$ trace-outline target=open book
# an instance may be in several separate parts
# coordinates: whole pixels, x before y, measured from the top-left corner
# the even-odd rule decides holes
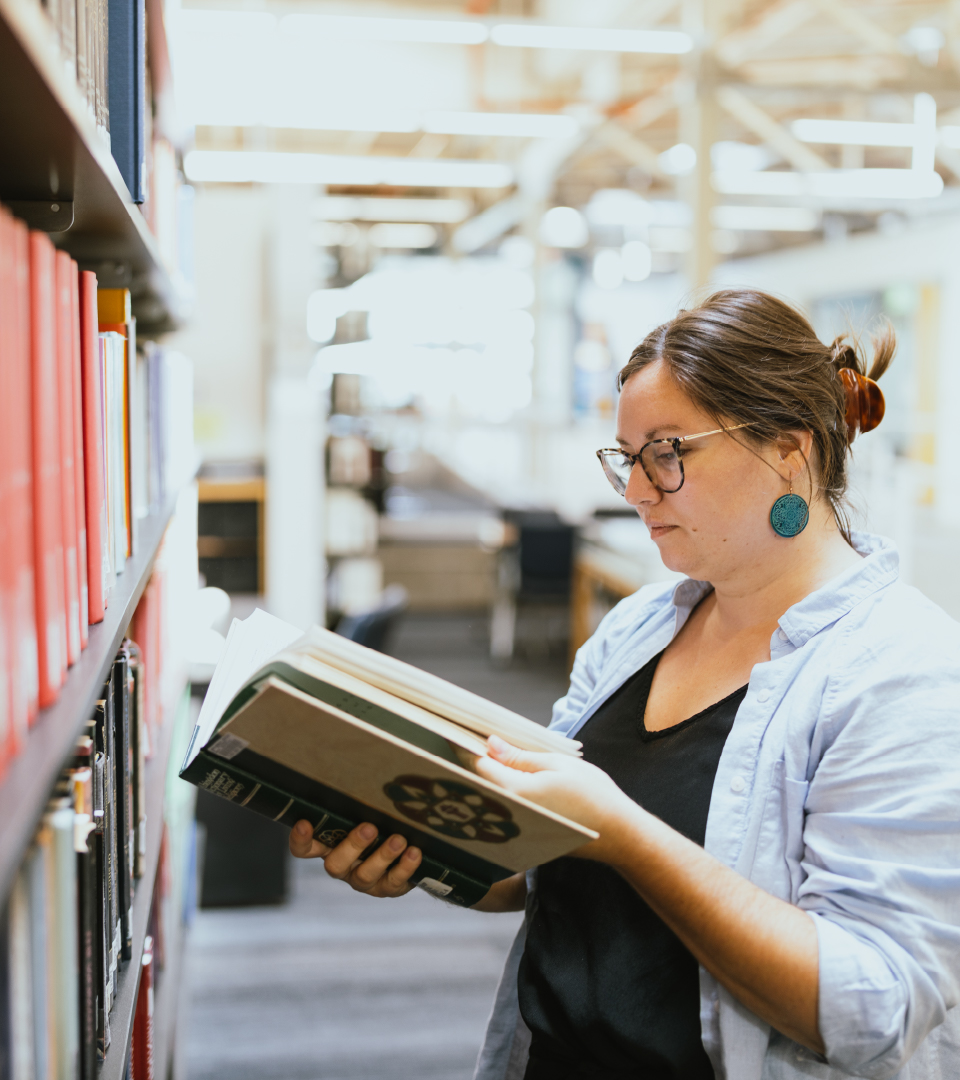
[[[413,880],[432,893],[467,907],[478,901],[495,881],[566,854],[597,836],[594,832],[499,787],[473,771],[477,757],[486,753],[485,736],[495,733],[518,748],[577,755],[579,744],[437,677],[317,627],[306,634],[259,610],[243,622],[234,621],[205,699],[180,775],[193,784],[291,826],[303,818],[313,823],[315,838],[332,847],[360,822],[371,821],[381,832],[369,850],[397,832],[424,853]]]

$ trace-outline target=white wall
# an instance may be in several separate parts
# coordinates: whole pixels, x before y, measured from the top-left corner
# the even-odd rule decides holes
[[[243,185],[197,186],[195,206],[195,273],[196,299],[194,313],[188,327],[167,340],[195,362],[195,435],[203,460],[240,459],[262,456],[264,448],[264,299],[263,295],[265,200],[262,189]]]

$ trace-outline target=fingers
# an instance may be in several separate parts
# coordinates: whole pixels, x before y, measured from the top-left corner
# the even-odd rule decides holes
[[[325,857],[331,850],[313,837],[313,826],[308,820],[302,820],[297,822],[291,831],[289,839],[290,852],[297,858],[310,858]]]
[[[558,755],[528,752],[518,749],[497,736],[491,734],[487,740],[489,753],[492,758],[514,770],[525,772],[538,772],[551,767],[552,759]]]
[[[422,856],[418,848],[407,848],[407,841],[400,835],[391,836],[364,860],[360,862],[360,856],[377,837],[377,828],[368,822],[354,829],[332,850],[313,838],[311,824],[306,820],[295,823],[290,835],[290,850],[297,858],[323,858],[326,872],[336,879],[346,881],[353,889],[379,897],[393,897],[402,895],[412,888],[409,879],[420,864]]]
[[[370,823],[364,823],[353,829],[324,859],[325,866],[327,873],[336,878],[343,879],[347,877],[362,853],[377,837],[377,827]]]

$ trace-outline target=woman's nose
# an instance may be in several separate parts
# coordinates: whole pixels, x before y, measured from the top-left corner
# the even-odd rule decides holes
[[[626,502],[636,508],[642,504],[658,503],[662,498],[662,493],[648,478],[645,471],[640,463],[636,462],[631,472],[624,495]]]

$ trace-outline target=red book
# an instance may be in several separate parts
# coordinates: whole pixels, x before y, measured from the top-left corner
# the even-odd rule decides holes
[[[77,563],[78,567],[80,643],[82,649],[87,646],[89,618],[87,535],[86,522],[85,477],[83,438],[81,370],[82,366],[80,326],[79,269],[76,262],[71,261],[71,321],[72,355],[71,361],[74,449],[74,473],[77,532]]]
[[[104,473],[103,421],[97,302],[97,279],[94,273],[85,271],[80,274],[80,328],[84,478],[87,555],[88,621],[93,624],[102,621],[104,616],[106,575],[105,568],[107,537]]]
[[[38,654],[36,604],[34,518],[33,504],[34,492],[30,319],[30,283],[29,230],[23,222],[14,220],[12,224],[15,258],[16,309],[14,315],[16,330],[16,362],[11,370],[11,392],[8,415],[16,435],[14,440],[15,462],[11,500],[11,558],[17,569],[16,604],[16,662],[12,721],[18,749],[27,727],[36,718],[38,711]]]
[[[56,329],[57,321],[55,249],[46,234],[33,231],[29,239],[30,265],[30,328],[34,494],[34,538],[37,630],[39,666],[39,703],[42,708],[55,701],[65,675],[67,634],[64,588],[64,561],[62,523],[61,458]]]
[[[153,1027],[154,993],[153,946],[152,939],[148,936],[145,940],[141,964],[141,973],[134,1017],[131,1054],[131,1071],[133,1080],[154,1080],[154,1032]]]
[[[73,429],[74,418],[72,365],[73,353],[72,261],[66,252],[59,250],[56,254],[56,308],[58,402],[60,430],[62,521],[64,576],[67,628],[67,660],[72,666],[79,658],[81,649],[80,630],[80,607],[74,450],[75,444]]]
[[[17,361],[15,248],[12,217],[0,207],[0,411],[0,546],[0,776],[4,772],[9,758],[14,752],[13,711],[16,631],[15,608],[16,565],[12,556],[13,538],[11,534],[14,443],[17,434],[14,417],[9,414],[12,375]]]

